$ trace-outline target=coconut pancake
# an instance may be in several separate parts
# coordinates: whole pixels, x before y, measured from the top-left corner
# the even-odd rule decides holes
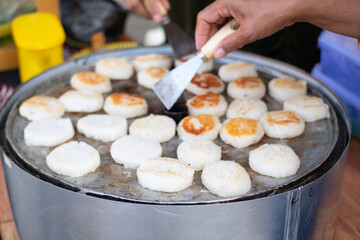
[[[76,73],[71,77],[70,82],[71,87],[78,90],[86,90],[95,92],[102,93],[110,92],[112,88],[111,89],[111,84],[110,79],[98,73],[94,72],[78,72],[80,73]]]
[[[226,143],[231,145],[236,148],[244,148],[260,141],[264,134],[264,128],[257,120],[244,118],[231,118],[233,119],[228,119],[224,122],[222,127],[220,131],[220,138]]]
[[[148,109],[148,105],[145,99],[140,96],[136,94],[124,93],[113,93],[106,98],[104,106],[104,111],[109,114],[112,115],[117,115],[122,116],[126,118],[131,118],[143,115],[147,113]]]
[[[218,77],[213,74],[208,73],[205,73],[201,74],[195,74],[195,75],[189,84],[187,85],[186,90],[196,95],[200,95],[209,92],[219,93],[223,92],[224,88],[224,84]]]
[[[188,141],[185,141],[180,144],[177,149],[177,156],[179,160],[183,161],[191,166],[195,171],[199,171],[203,169],[206,164],[216,161],[220,161],[221,157],[221,147],[216,144],[210,140],[201,138],[195,138]]]
[[[171,158],[164,158],[155,158],[144,161],[140,166],[137,171],[137,176],[139,184],[144,187],[155,191],[170,192],[177,192],[181,191],[185,189],[191,185],[193,180],[194,170],[184,162]]]
[[[54,172],[58,174],[67,176],[72,177],[79,177],[95,171],[99,167],[101,159],[99,154],[97,150],[88,144],[84,142],[71,141],[71,142],[61,145],[54,149],[46,158],[46,162],[48,167]]]
[[[249,176],[245,169],[238,163],[231,161],[218,161],[207,164],[204,168],[201,177],[203,185],[212,193],[217,195],[221,197],[230,197],[242,195],[248,192],[251,188],[251,181]]]
[[[101,109],[102,109],[104,101],[102,94],[91,91],[87,91],[85,90],[81,91],[77,90],[68,90],[68,91],[61,95],[59,99],[65,107],[67,112],[87,112],[85,113],[95,112]]]
[[[132,76],[134,72],[132,64],[129,63],[126,59],[122,58],[106,58],[97,62],[95,66],[95,70],[96,72],[114,80],[124,80],[128,79]]]
[[[252,170],[260,174],[272,177],[279,178],[287,177],[296,174],[297,170],[299,169],[300,163],[299,157],[296,154],[290,147],[282,145],[276,144],[265,144],[249,152],[249,164]]]
[[[211,92],[207,92],[207,93],[193,97],[193,98],[187,100],[186,105],[188,108],[190,114],[192,115],[205,114],[209,114],[214,115],[220,117],[224,115],[226,111],[227,107],[227,103],[224,97],[219,94]]]
[[[235,99],[247,97],[252,98],[256,98],[261,99],[265,94],[265,90],[266,92],[265,86],[259,77],[240,77],[229,83],[227,90],[228,95]]]
[[[230,82],[238,78],[243,77],[250,76],[257,77],[258,75],[256,71],[255,65],[254,64],[238,61],[240,62],[235,62],[223,65],[219,68],[218,74],[222,80],[226,82]]]
[[[323,102],[324,101],[320,98],[312,96],[302,96],[294,98],[293,98],[284,102],[284,110],[287,110],[292,111],[300,115],[305,122],[312,122],[326,118],[330,118],[329,106]]]
[[[160,157],[162,154],[162,148],[159,142],[154,139],[138,136],[127,135],[120,138],[114,142],[111,146],[110,152],[112,157],[114,161],[125,166],[125,168],[136,169],[141,165],[141,163],[149,159]]]
[[[260,121],[264,127],[266,135],[273,138],[291,138],[299,136],[303,133],[305,128],[305,124],[302,118],[297,114],[293,112],[289,111],[283,111],[273,111],[266,113],[260,117]]]
[[[227,118],[248,118],[258,120],[262,115],[263,114],[267,112],[267,108],[266,104],[262,101],[256,98],[244,98],[240,99],[235,99],[229,106],[226,113]]]
[[[155,115],[151,114],[151,115],[141,118],[139,118],[133,121],[129,128],[129,135],[148,137],[152,138],[161,143],[166,142],[170,140],[175,136],[176,128],[176,122],[171,118],[167,116],[159,115]]]
[[[306,95],[307,88],[307,84],[305,80],[291,78],[289,77],[284,77],[282,78],[276,78],[271,80],[268,85],[269,92],[270,96],[279,101],[284,101],[300,96]]]
[[[20,115],[31,121],[36,120],[52,118],[58,118],[62,116],[65,112],[65,108],[63,104],[57,99],[52,97],[43,96],[37,95],[39,96],[34,96],[24,101],[21,105],[19,109],[19,111]]]
[[[137,80],[138,84],[142,86],[150,89],[168,73],[168,71],[166,68],[160,67],[150,67],[140,71],[137,75]]]
[[[69,118],[63,119],[65,118],[56,118],[54,119],[44,119],[36,120],[31,122],[25,127],[24,132],[24,139],[26,144],[30,146],[41,146],[50,147],[58,145],[67,141],[73,137],[75,133],[71,120]]]
[[[202,63],[197,71],[197,73],[202,74],[200,73],[209,72],[213,70],[213,59],[208,59]],[[188,60],[193,57],[196,56],[196,53],[192,53],[194,54],[189,54],[180,58],[176,59],[175,62],[175,67],[179,66],[180,65]]]
[[[125,118],[121,116],[110,115],[104,114],[91,114],[81,118],[77,122],[77,130],[81,133],[85,135],[86,137],[91,138],[105,142],[114,141],[127,133],[127,122]]]
[[[139,72],[144,69],[151,67],[162,67],[167,69],[171,69],[170,68],[172,64],[171,58],[161,54],[154,53],[150,54],[146,54],[136,57],[133,62],[135,68],[137,72]]]
[[[199,115],[191,115],[186,117],[180,121],[177,128],[177,132],[180,138],[184,141],[192,139],[196,137],[201,137],[207,139],[214,140],[218,135],[221,125],[219,120],[217,116],[205,114],[201,114]]]

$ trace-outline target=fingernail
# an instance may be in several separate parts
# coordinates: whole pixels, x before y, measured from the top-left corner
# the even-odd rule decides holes
[[[223,50],[225,49],[219,48],[214,52],[214,57],[217,59],[224,57],[226,54],[227,53]]]
[[[162,18],[162,15],[160,14],[156,14],[153,16],[153,20],[158,23],[161,22]]]

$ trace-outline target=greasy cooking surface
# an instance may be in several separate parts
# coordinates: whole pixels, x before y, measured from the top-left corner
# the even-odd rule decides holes
[[[6,127],[6,134],[9,142],[20,157],[26,162],[42,173],[62,182],[64,186],[79,188],[84,193],[106,196],[118,199],[123,199],[142,202],[175,203],[206,203],[219,202],[237,199],[239,197],[221,198],[209,193],[201,183],[200,172],[195,173],[193,185],[187,189],[178,193],[161,193],[142,188],[137,182],[135,170],[124,169],[122,165],[116,164],[112,159],[109,153],[111,143],[105,143],[87,138],[77,132],[73,140],[86,142],[98,149],[101,155],[101,165],[96,172],[77,178],[60,176],[50,171],[45,162],[46,157],[53,148],[37,147],[29,147],[24,143],[23,130],[29,122],[18,114],[18,108],[23,100],[33,95],[40,94],[57,97],[70,88],[69,79],[73,73],[92,70],[96,59],[90,62],[84,61],[82,67],[79,63],[70,71],[54,74],[44,83],[36,87],[14,105],[8,116]],[[214,142],[222,147],[222,160],[235,160],[245,167],[251,177],[252,187],[250,191],[239,199],[251,197],[261,194],[269,195],[275,193],[277,189],[297,180],[314,170],[327,159],[338,137],[338,127],[334,109],[330,106],[331,118],[311,123],[306,123],[304,135],[293,139],[273,139],[265,136],[259,143],[244,149],[236,149],[224,143],[218,138]],[[281,143],[292,147],[301,159],[301,166],[296,175],[287,178],[277,179],[259,175],[250,169],[248,163],[248,152],[264,143]],[[149,113],[161,114],[163,106],[152,91],[137,85],[135,77],[128,81],[112,81],[113,90],[109,93],[104,95],[105,97],[114,92],[125,92],[138,94],[147,99],[149,106]],[[162,144],[163,150],[163,156],[176,158],[176,148],[181,141],[177,136],[169,142]],[[258,65],[258,73],[266,85],[270,79],[281,74],[273,69]],[[264,99],[270,110],[282,109],[282,105],[267,95]],[[66,113],[64,117],[70,117],[75,127],[78,119],[86,114]],[[308,94],[322,97],[321,93],[309,85]],[[193,97],[188,91],[182,95],[186,99]],[[224,93],[229,104],[233,100]],[[230,62],[229,57],[221,61]],[[128,124],[129,126],[134,119],[129,119]],[[136,53],[140,55],[150,50]],[[323,100],[329,105],[328,99]],[[122,55],[119,51],[118,57]],[[102,110],[97,113],[104,113]],[[224,116],[221,121],[225,120]]]

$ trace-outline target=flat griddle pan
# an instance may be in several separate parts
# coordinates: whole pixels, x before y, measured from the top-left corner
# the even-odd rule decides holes
[[[311,123],[306,123],[304,135],[293,139],[273,139],[265,136],[259,143],[244,149],[236,149],[224,143],[219,138],[214,141],[222,147],[222,160],[236,160],[247,170],[251,178],[252,184],[251,190],[244,196],[228,198],[222,198],[212,194],[201,184],[200,172],[195,173],[193,185],[186,190],[176,193],[163,193],[142,188],[137,182],[135,171],[127,169],[113,161],[109,153],[110,143],[105,143],[87,138],[78,132],[72,140],[84,141],[97,148],[101,155],[101,165],[96,172],[77,178],[66,177],[55,174],[47,167],[45,161],[47,154],[54,148],[36,147],[29,147],[24,143],[23,130],[29,122],[18,114],[18,108],[24,100],[34,95],[45,95],[57,97],[70,88],[69,81],[71,75],[77,72],[93,70],[95,62],[106,57],[124,57],[131,61],[135,57],[142,54],[155,52],[171,56],[172,52],[169,47],[158,47],[156,48],[139,48],[98,53],[62,65],[47,71],[20,87],[11,100],[14,102],[7,117],[5,132],[7,147],[23,167],[32,174],[54,184],[67,189],[98,197],[102,197],[116,200],[143,203],[168,204],[201,204],[240,201],[277,194],[300,186],[319,177],[329,167],[325,167],[329,163],[339,141],[339,125],[336,110],[339,104],[337,100],[327,88],[305,73],[289,65],[273,60],[241,52],[235,52],[216,62],[216,69],[222,64],[237,61],[245,61],[254,63],[262,80],[267,84],[270,79],[286,74],[298,78],[302,78],[308,81],[308,94],[320,97],[330,106],[331,118]],[[278,143],[288,145],[300,156],[301,164],[299,171],[294,176],[278,179],[259,175],[250,169],[248,163],[248,152],[264,143]],[[146,98],[149,105],[149,113],[161,114],[163,106],[152,91],[137,85],[135,76],[129,81],[112,81],[113,92],[122,92],[137,93]],[[177,136],[169,142],[162,144],[163,150],[163,156],[176,158],[176,148],[181,141]],[[282,105],[267,95],[264,100],[270,110],[282,109]],[[76,127],[76,121],[85,114],[75,113],[66,113],[64,117],[70,117]],[[194,95],[184,91],[183,99],[188,99]],[[233,100],[224,93],[229,104]],[[129,119],[129,126],[134,119]],[[26,92],[20,90],[27,88]],[[22,91],[22,95],[16,94]],[[224,121],[224,117],[220,119]]]

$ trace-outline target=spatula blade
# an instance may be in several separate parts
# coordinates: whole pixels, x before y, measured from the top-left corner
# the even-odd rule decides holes
[[[177,67],[171,71],[161,79],[158,83],[154,85],[153,89],[155,93],[161,101],[168,111],[174,104],[183,92],[196,73],[198,69],[203,62],[202,58],[198,55],[193,57],[184,63]]]
[[[178,58],[182,57],[188,54],[196,52],[196,49],[194,40],[182,29],[176,24],[170,21],[166,24],[164,24],[164,26],[167,38],[174,52],[174,57]]]

